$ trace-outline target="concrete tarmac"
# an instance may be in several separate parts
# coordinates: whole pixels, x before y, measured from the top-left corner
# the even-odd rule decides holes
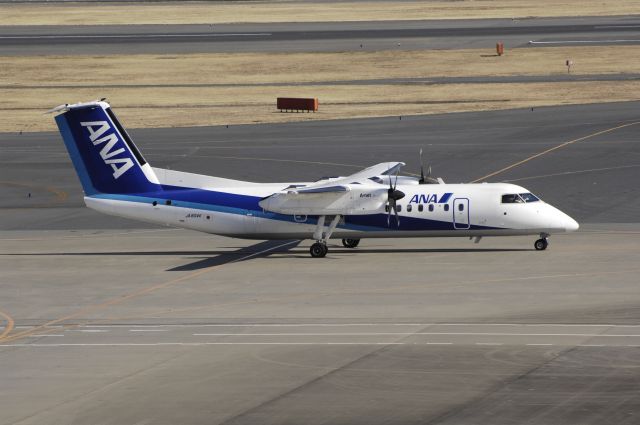
[[[528,423],[533,424],[635,424],[640,407],[638,396],[640,377],[640,293],[637,288],[640,225],[587,225],[578,233],[553,237],[548,251],[535,252],[528,237],[484,239],[479,246],[462,239],[366,240],[354,251],[333,245],[327,259],[310,259],[306,243],[255,244],[180,230],[82,231],[0,231],[1,312],[15,321],[11,333],[0,342],[0,424],[175,424],[331,423],[406,424]]]

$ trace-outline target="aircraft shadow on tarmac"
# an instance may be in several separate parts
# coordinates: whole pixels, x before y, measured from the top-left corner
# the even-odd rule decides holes
[[[292,249],[297,248],[302,240],[271,240],[244,247],[231,251],[226,250],[220,251],[130,251],[106,252],[58,252],[36,253],[24,253],[6,254],[12,256],[177,256],[192,256],[198,260],[196,261],[169,269],[166,271],[193,271],[222,265],[234,262],[240,262],[258,258],[266,258],[274,254],[280,254],[276,258],[308,258],[307,249],[292,251]],[[330,247],[330,254],[378,254],[465,253],[525,252],[533,250],[526,248],[511,248],[507,249],[495,248],[401,248],[362,248],[354,249],[334,247]]]

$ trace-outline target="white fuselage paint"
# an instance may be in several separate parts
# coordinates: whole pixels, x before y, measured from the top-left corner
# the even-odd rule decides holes
[[[498,236],[550,234],[577,230],[578,225],[572,218],[544,201],[504,204],[500,200],[503,194],[529,192],[522,187],[504,183],[463,184],[398,185],[397,189],[405,193],[405,197],[397,203],[401,206],[400,221],[409,218],[425,220],[425,230],[399,230],[392,217],[390,227],[349,229],[349,216],[346,227],[340,224],[333,234],[333,238],[458,236]],[[167,206],[162,199],[154,207],[152,198],[132,201],[106,197],[85,197],[85,202],[88,207],[107,214],[215,234],[251,239],[268,239],[311,238],[316,227],[315,220],[311,222],[304,216],[298,217],[288,216],[289,220],[266,218],[263,211],[242,210],[216,211],[217,206],[200,204],[198,208],[181,206],[179,200]],[[197,187],[232,194],[259,197],[266,197],[291,185],[304,183],[257,184],[177,172],[154,169],[161,183],[187,187]],[[424,211],[419,211],[418,203],[411,203],[412,210],[407,212],[407,206],[412,199],[425,200],[434,198],[439,200],[444,193],[453,193],[447,203],[422,203]],[[428,222],[439,221],[439,230],[429,230]],[[491,227],[491,229],[468,229],[473,226]],[[386,214],[383,204],[378,213]],[[465,207],[463,211],[457,210],[460,203]],[[429,205],[433,205],[433,211],[429,211]],[[444,205],[449,205],[447,212]]]

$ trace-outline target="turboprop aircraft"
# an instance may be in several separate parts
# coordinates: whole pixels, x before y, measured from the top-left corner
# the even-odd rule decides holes
[[[546,250],[549,234],[574,231],[579,227],[575,220],[522,187],[507,183],[447,184],[422,172],[419,178],[398,175],[403,162],[386,162],[372,166],[349,176],[325,178],[312,182],[270,183],[254,183],[151,167],[118,120],[107,102],[103,101],[61,105],[47,112],[57,113],[55,119],[84,191],[84,201],[89,208],[112,215],[233,237],[252,239],[314,239],[309,251],[312,257],[323,257],[328,253],[327,243],[330,238],[341,238],[345,248],[356,248],[362,238],[450,236],[463,236],[475,239],[476,244],[484,236],[539,235],[533,246],[537,250]]]

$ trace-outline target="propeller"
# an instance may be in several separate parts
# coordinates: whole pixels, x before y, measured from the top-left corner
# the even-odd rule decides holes
[[[391,178],[389,178],[388,201],[388,207],[387,225],[390,226],[391,211],[393,210],[396,219],[396,223],[399,228],[400,222],[397,210],[397,201],[404,198],[405,194],[401,191],[396,189],[398,178],[399,170],[399,166],[396,172],[395,181],[392,187]]]

